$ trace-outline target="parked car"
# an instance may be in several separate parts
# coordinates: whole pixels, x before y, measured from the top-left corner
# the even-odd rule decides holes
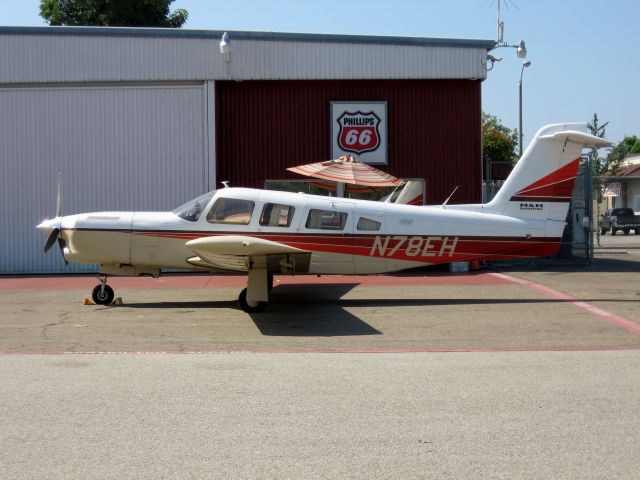
[[[622,230],[626,236],[632,230],[634,230],[636,235],[640,235],[640,215],[635,215],[634,210],[630,208],[614,208],[606,210],[601,219],[601,234],[604,235],[611,228],[611,235],[616,235],[617,230]]]

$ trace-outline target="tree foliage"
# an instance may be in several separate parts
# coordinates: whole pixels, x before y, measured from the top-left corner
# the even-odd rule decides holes
[[[51,25],[84,26],[115,26],[138,27],[157,27],[180,28],[186,22],[188,15],[187,11],[183,9],[178,9],[171,13],[168,6],[175,0],[40,0],[40,15]]]
[[[593,191],[596,196],[598,203],[602,202],[602,198],[603,182],[601,177],[609,170],[609,164],[608,157],[604,158],[599,156],[599,152],[598,149],[592,149],[591,154],[592,176],[593,181],[592,185]],[[600,138],[604,138],[606,133],[606,128],[609,122],[600,123],[597,113],[594,113],[592,119],[587,124],[587,128],[591,134]]]
[[[501,120],[495,116],[482,112],[482,129],[483,157],[489,159],[494,162],[513,162],[516,157],[516,149],[518,141],[518,135],[517,130],[509,128],[502,124]]]
[[[640,153],[640,140],[634,135],[630,136],[627,136],[613,149],[612,154],[618,149],[617,154],[624,153],[624,155],[632,155]]]

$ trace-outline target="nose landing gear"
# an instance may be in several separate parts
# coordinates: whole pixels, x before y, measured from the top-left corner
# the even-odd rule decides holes
[[[94,288],[92,292],[92,299],[96,304],[101,305],[108,305],[112,303],[114,299],[115,295],[113,290],[107,283],[107,275],[99,276],[101,283]]]

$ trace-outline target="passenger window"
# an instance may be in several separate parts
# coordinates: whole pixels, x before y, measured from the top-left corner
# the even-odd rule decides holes
[[[259,223],[263,226],[280,227],[289,227],[295,210],[294,206],[270,203],[266,203],[263,208]]]
[[[309,229],[338,230],[344,229],[347,218],[347,213],[334,211],[311,209],[306,222],[305,227]]]
[[[249,224],[255,204],[253,201],[239,199],[225,198],[219,198],[214,204],[207,216],[207,221],[210,223],[234,224],[245,225]]]
[[[379,231],[381,227],[381,223],[377,221],[369,219],[364,217],[360,217],[357,226],[357,230],[364,231]]]

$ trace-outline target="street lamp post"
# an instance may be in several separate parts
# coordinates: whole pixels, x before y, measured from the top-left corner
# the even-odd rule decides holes
[[[521,73],[519,83],[519,156],[522,157],[523,149],[523,128],[522,123],[523,125],[522,118],[522,83],[523,73],[525,68],[531,65],[531,61],[524,61],[522,64]]]

